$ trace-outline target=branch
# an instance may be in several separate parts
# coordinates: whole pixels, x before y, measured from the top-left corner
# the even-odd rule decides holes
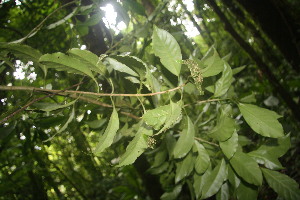
[[[215,146],[219,147],[219,145],[215,143],[211,142],[208,141],[198,137],[195,137],[193,138],[201,142],[209,144]]]
[[[123,94],[105,93],[98,93],[81,91],[67,90],[53,90],[37,88],[33,87],[21,86],[6,86],[0,85],[0,90],[6,90],[11,91],[15,90],[32,91],[40,91],[52,93],[73,94],[91,95],[96,96],[110,96],[110,97],[114,96],[133,97],[134,97],[153,96],[161,94],[163,94],[178,90],[185,86],[187,84],[183,84],[179,86],[178,87],[163,91],[159,92],[142,94]]]
[[[21,108],[12,113],[0,121],[0,124],[3,124],[4,123],[17,114],[24,110],[31,105],[36,102],[52,96],[56,95],[65,91],[68,89],[75,87],[83,83],[84,82],[80,82],[80,83],[74,85],[66,89],[62,90],[58,90],[55,92],[51,94],[49,94],[45,96],[35,99],[31,101]]]
[[[26,40],[34,35],[40,30],[42,26],[46,21],[47,20],[58,11],[65,7],[66,7],[77,2],[79,2],[75,0],[73,1],[72,1],[61,6],[55,10],[46,17],[33,29],[23,38],[20,39],[12,42],[13,43],[22,43]]]

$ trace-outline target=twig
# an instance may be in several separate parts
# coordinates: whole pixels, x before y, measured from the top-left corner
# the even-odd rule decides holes
[[[44,99],[58,94],[63,92],[68,89],[75,87],[83,83],[84,82],[80,82],[80,83],[74,85],[66,89],[62,90],[58,90],[55,92],[39,98],[35,99],[31,101],[21,108],[12,113],[0,121],[0,124],[2,124],[7,121],[14,116],[24,110],[31,105],[36,102]]]
[[[229,99],[207,99],[209,100],[205,100],[194,102],[196,103],[188,104],[184,105],[184,107],[190,106],[194,104],[201,104],[211,102],[222,101],[227,100]],[[1,87],[0,85],[0,89],[1,91]]]
[[[215,143],[211,142],[208,141],[198,137],[195,137],[193,138],[201,142],[209,144],[215,146],[219,147],[219,145]]]
[[[163,91],[159,92],[142,94],[123,94],[105,93],[98,93],[81,91],[67,90],[53,90],[37,88],[33,87],[21,86],[6,86],[0,85],[0,90],[15,90],[34,91],[41,91],[53,93],[75,94],[79,94],[97,96],[108,96],[112,97],[113,96],[138,97],[149,96],[153,96],[161,94],[169,93],[170,92],[175,91],[185,86],[185,84],[183,84],[179,86],[178,87]]]
[[[73,1],[72,1],[63,5],[55,10],[46,17],[33,29],[28,33],[25,37],[13,42],[14,43],[22,43],[27,39],[33,35],[38,31],[39,31],[39,30],[45,22],[47,20],[58,11],[65,7],[66,7],[77,2],[79,2],[75,0]]]

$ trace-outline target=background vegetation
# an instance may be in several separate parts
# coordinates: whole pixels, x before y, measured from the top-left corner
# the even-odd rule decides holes
[[[299,169],[300,87],[300,2],[296,0],[193,0],[125,0],[121,1],[105,0],[58,1],[30,0],[22,1],[2,0],[0,4],[0,156],[0,199],[207,199],[300,199],[299,185],[300,179]]]

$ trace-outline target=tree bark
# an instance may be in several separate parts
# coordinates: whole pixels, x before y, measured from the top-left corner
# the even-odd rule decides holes
[[[280,83],[274,75],[270,69],[267,64],[264,63],[260,57],[253,49],[249,44],[245,42],[241,36],[237,33],[227,18],[219,8],[214,0],[207,0],[207,1],[211,6],[224,24],[225,26],[225,30],[231,34],[231,35],[238,43],[247,53],[256,63],[257,65],[269,81],[273,87],[274,88],[274,92],[278,94],[285,102],[288,107],[289,107],[295,118],[299,121],[300,121],[300,109],[298,105],[294,101],[290,95],[287,91]]]

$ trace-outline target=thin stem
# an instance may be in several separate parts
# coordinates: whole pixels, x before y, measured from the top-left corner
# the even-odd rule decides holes
[[[193,138],[201,142],[209,144],[215,146],[219,147],[219,145],[215,143],[211,142],[208,141],[198,137],[195,137]]]
[[[52,93],[55,95],[56,93],[69,94],[80,94],[97,96],[101,97],[102,96],[111,96],[109,97],[116,96],[134,97],[153,96],[163,94],[178,90],[185,86],[187,84],[183,84],[179,86],[178,87],[163,91],[159,92],[142,94],[122,94],[104,93],[98,93],[81,91],[67,90],[53,90],[37,88],[33,87],[21,86],[6,86],[0,85],[0,90],[7,90],[11,91],[14,90],[33,91],[42,91]]]
[[[65,7],[66,7],[77,2],[79,2],[75,0],[73,1],[72,1],[63,5],[55,10],[46,17],[33,29],[23,38],[19,40],[12,42],[15,43],[22,43],[30,37],[34,35],[35,33],[39,31],[42,26],[46,21],[47,20],[58,11]]]
[[[31,101],[21,108],[12,113],[0,121],[0,124],[3,124],[4,123],[17,114],[24,110],[28,107],[34,103],[38,101],[40,101],[46,98],[56,95],[65,91],[67,89],[62,90],[58,90],[55,92],[39,98],[35,99]],[[66,88],[69,89],[75,87],[83,83],[81,82],[79,83],[74,85],[68,88]]]
[[[194,103],[184,105],[184,107],[190,106],[194,104],[200,104],[212,102],[220,101],[229,100],[227,99],[208,99],[206,100],[198,101]],[[1,87],[0,85],[0,89],[1,91]]]

